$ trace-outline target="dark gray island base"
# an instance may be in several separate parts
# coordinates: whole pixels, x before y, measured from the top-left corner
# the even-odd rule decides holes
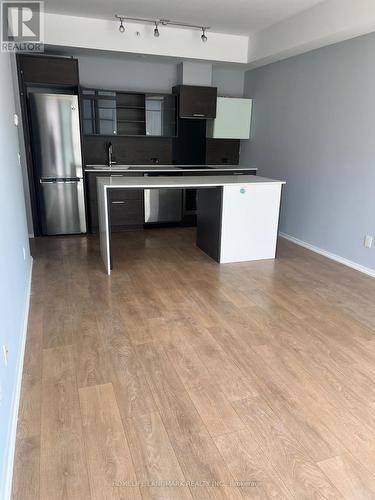
[[[220,262],[221,236],[222,210],[223,187],[217,187],[215,188],[201,188],[198,190],[197,209],[199,216],[197,219],[197,224],[196,243],[198,247],[211,257],[218,262]]]

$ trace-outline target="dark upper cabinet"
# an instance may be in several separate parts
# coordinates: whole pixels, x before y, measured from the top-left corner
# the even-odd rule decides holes
[[[24,84],[60,85],[73,86],[78,86],[79,82],[78,69],[78,60],[71,58],[36,55],[19,54],[18,57],[19,70]]]
[[[85,135],[98,135],[139,136],[176,137],[176,96],[167,94],[126,92],[90,89],[82,89],[83,113],[83,126]]]
[[[173,87],[173,91],[178,97],[179,118],[206,119],[214,119],[216,116],[217,94],[217,88],[215,87],[181,85]]]

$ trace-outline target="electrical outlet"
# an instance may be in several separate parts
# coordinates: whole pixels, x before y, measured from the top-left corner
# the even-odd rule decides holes
[[[372,247],[373,240],[373,236],[369,235],[366,235],[364,241],[364,246],[369,249]]]
[[[18,127],[19,123],[19,118],[17,114],[15,112],[14,115],[14,125]]]
[[[3,347],[3,353],[4,363],[6,367],[8,364],[8,358],[9,352],[8,348],[6,344],[4,344]]]

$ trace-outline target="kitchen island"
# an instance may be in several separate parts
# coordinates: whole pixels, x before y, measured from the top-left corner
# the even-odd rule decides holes
[[[238,176],[234,175],[212,176],[158,177],[97,177],[97,184],[100,242],[100,250],[107,274],[111,274],[113,265],[111,233],[110,208],[109,204],[110,194],[118,190],[129,190],[171,188],[191,188],[198,189],[197,238],[197,246],[219,263],[236,262],[275,258],[282,188],[285,182],[257,176],[247,175]]]

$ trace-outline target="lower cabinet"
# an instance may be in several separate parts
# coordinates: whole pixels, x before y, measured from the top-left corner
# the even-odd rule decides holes
[[[125,190],[117,189],[111,195],[111,224],[113,230],[120,230],[130,228],[138,227],[143,225],[144,215],[143,190]],[[86,203],[88,230],[91,233],[97,233],[99,228],[98,214],[97,185],[96,181],[97,177],[124,176],[140,177],[144,175],[138,173],[112,174],[105,172],[86,172]]]
[[[116,230],[139,227],[142,227],[144,222],[144,211],[143,190],[139,189],[118,189],[111,190],[109,197],[110,217],[111,226],[112,230]]]

